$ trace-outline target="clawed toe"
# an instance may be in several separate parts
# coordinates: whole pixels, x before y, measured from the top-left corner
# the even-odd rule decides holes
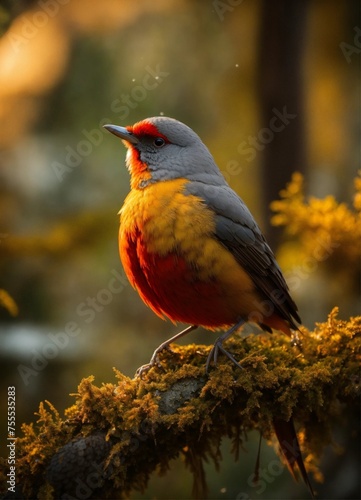
[[[215,367],[217,364],[219,350],[230,359],[238,368],[243,369],[240,363],[236,361],[236,360],[223,346],[223,342],[239,328],[245,321],[241,320],[234,325],[227,331],[218,338],[215,343],[208,356],[206,364],[206,372],[207,374],[209,369],[211,361],[213,360]]]
[[[158,355],[160,351],[159,352],[158,350],[154,352],[152,357],[149,363],[141,366],[136,371],[135,377],[138,378],[142,379],[144,374],[148,372],[149,370],[155,366],[159,366],[160,364]]]
[[[155,350],[151,358],[149,363],[141,366],[136,371],[135,377],[138,378],[142,379],[142,376],[155,366],[160,366],[159,353],[165,350],[169,351],[169,352],[173,353],[173,352],[169,345],[161,345],[160,347]]]
[[[154,352],[151,358],[149,363],[138,368],[136,372],[135,377],[142,378],[143,374],[147,372],[156,365],[160,365],[158,354],[165,349],[173,352],[170,347],[170,344],[184,336],[191,331],[196,329],[198,325],[191,325],[161,344]]]
[[[144,374],[148,372],[154,365],[155,364],[149,363],[144,365],[143,365],[136,370],[135,377],[138,378],[142,379]]]
[[[206,373],[208,373],[209,368],[212,361],[213,360],[215,366],[217,365],[218,355],[219,351],[220,351],[229,358],[232,362],[234,364],[239,368],[243,370],[243,368],[239,362],[224,348],[221,341],[216,341],[208,356],[206,364]]]

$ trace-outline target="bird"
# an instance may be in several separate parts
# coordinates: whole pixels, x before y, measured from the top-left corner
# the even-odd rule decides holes
[[[156,363],[157,354],[177,338],[200,326],[213,330],[229,328],[216,342],[207,364],[208,369],[212,358],[216,362],[219,351],[224,352],[223,341],[245,322],[255,322],[265,331],[280,330],[291,337],[301,321],[296,304],[291,298],[288,287],[274,255],[246,204],[227,183],[207,147],[190,127],[172,118],[160,116],[145,119],[131,126],[104,125],[105,129],[122,139],[127,149],[126,162],[131,178],[131,189],[120,211],[119,253],[127,277],[142,299],[159,317],[192,325],[162,344],[155,352],[149,364],[141,368],[143,373]]]
[[[119,248],[120,258],[128,279],[145,303],[161,318],[190,325],[160,345],[154,352],[149,363],[139,368],[136,374],[141,377],[157,363],[159,353],[173,342],[200,326],[210,330],[225,330],[216,340],[206,362],[206,372],[213,361],[215,366],[220,352],[227,356],[238,368],[244,368],[223,346],[223,342],[246,322],[256,323],[265,331],[279,330],[292,338],[301,321],[296,304],[291,297],[287,284],[273,252],[245,203],[229,185],[216,164],[210,152],[199,136],[187,125],[173,118],[157,115],[125,127],[106,123],[104,128],[122,140],[127,149],[126,164],[130,174],[130,190],[120,211]],[[296,463],[313,497],[313,491],[305,469],[292,418],[288,421],[276,419],[274,423],[275,432],[292,475]]]

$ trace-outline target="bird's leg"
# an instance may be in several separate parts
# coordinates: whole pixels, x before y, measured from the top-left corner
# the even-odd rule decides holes
[[[169,347],[169,345],[190,332],[198,328],[198,325],[191,325],[161,344],[154,352],[151,358],[149,363],[144,365],[137,369],[136,373],[136,377],[142,378],[142,375],[147,372],[147,371],[158,363],[158,354],[163,350]]]
[[[227,350],[223,346],[223,342],[237,330],[241,325],[245,323],[244,319],[240,321],[234,325],[228,330],[219,337],[216,340],[213,347],[210,352],[207,359],[206,366],[206,373],[209,371],[210,364],[213,359],[215,366],[217,363],[218,355],[219,351],[226,355],[235,365],[241,369],[244,369]]]

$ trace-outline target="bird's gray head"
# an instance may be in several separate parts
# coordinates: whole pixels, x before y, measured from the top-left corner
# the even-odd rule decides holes
[[[180,178],[184,178],[194,181],[204,182],[208,184],[225,184],[225,181],[208,149],[203,143],[197,134],[188,126],[174,119],[166,117],[151,117],[125,128],[113,125],[104,125],[108,131],[121,138],[128,148],[127,165],[132,176],[132,187],[144,187],[150,183]]]

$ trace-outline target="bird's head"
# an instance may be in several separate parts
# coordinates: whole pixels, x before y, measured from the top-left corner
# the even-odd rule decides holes
[[[209,151],[195,132],[186,125],[174,119],[166,117],[153,117],[140,121],[133,125],[125,127],[114,125],[104,125],[105,129],[122,139],[128,150],[126,162],[131,175],[131,184],[133,188],[144,188],[155,182],[181,178],[212,184],[212,179],[217,184],[225,182]]]

